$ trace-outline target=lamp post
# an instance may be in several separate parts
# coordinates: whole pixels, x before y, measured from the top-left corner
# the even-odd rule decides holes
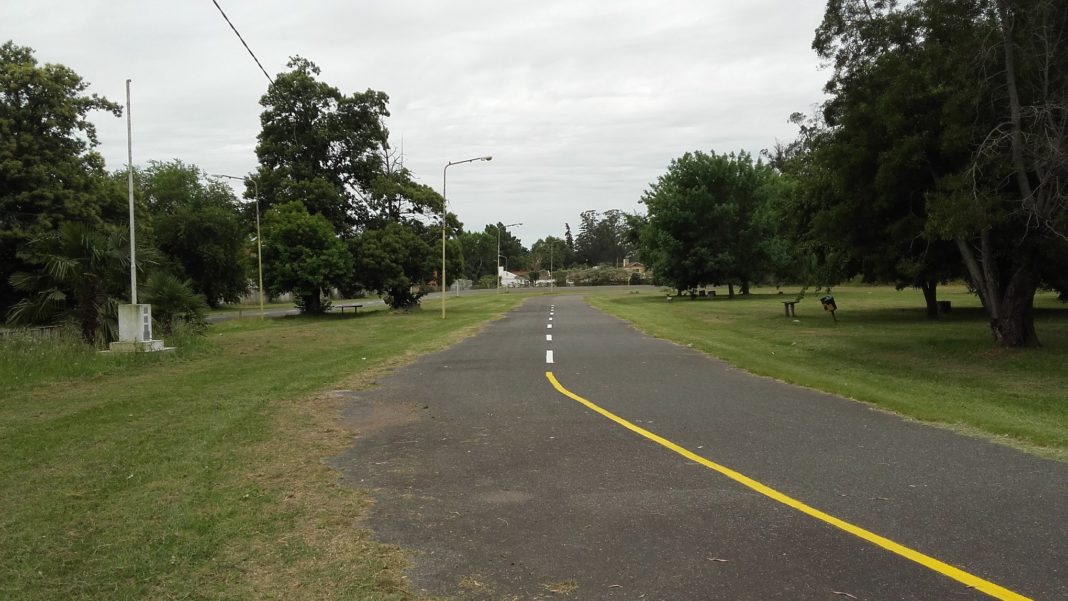
[[[524,225],[521,223],[511,223],[513,224],[499,225],[497,227],[497,280],[496,293],[499,294],[501,277],[500,266],[500,259],[502,255],[500,253],[500,248],[501,230],[504,228]],[[507,257],[505,257],[505,269],[507,272]]]
[[[443,184],[442,193],[443,205],[441,218],[442,238],[442,260],[440,278],[441,276],[440,288],[442,315],[442,319],[445,319],[446,313],[446,276],[445,271],[446,249],[445,245],[446,235],[447,197],[446,195],[447,171],[449,166],[478,161],[488,161],[492,160],[492,156],[487,155],[453,162],[448,162],[443,169]]]
[[[262,258],[262,239],[260,229],[260,218],[258,186],[257,181],[248,177],[241,177],[223,174],[214,174],[212,176],[251,182],[254,188],[254,196],[256,212],[257,253],[258,263],[258,278],[259,292],[260,318],[264,319],[264,296],[263,281]]]
[[[132,117],[130,95],[130,89],[131,79],[126,79],[126,107],[128,134],[128,185],[129,219],[130,263],[131,297],[131,305],[137,305],[136,255],[135,246],[135,221],[134,198],[134,178],[132,168]]]

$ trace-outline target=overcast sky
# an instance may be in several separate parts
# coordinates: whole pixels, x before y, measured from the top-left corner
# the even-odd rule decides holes
[[[792,111],[812,111],[828,74],[809,47],[824,6],[823,0],[585,0],[492,1],[486,0],[288,0],[218,0],[270,74],[282,72],[290,55],[302,55],[322,67],[322,79],[348,93],[373,88],[391,96],[389,126],[394,146],[403,144],[406,163],[420,181],[441,190],[444,163],[489,154],[494,160],[449,168],[448,202],[470,231],[498,221],[525,224],[511,230],[528,245],[544,235],[562,235],[565,221],[577,232],[578,214],[585,209],[643,211],[639,197],[675,157],[692,150],[724,152],[742,149],[755,153],[797,133],[786,119]],[[178,158],[212,173],[246,174],[254,170],[260,98],[268,83],[210,0],[0,0],[0,39],[35,48],[39,62],[65,63],[91,84],[91,91],[124,103],[126,78],[133,79],[134,162]],[[98,113],[100,148],[111,170],[126,163],[126,120]]]

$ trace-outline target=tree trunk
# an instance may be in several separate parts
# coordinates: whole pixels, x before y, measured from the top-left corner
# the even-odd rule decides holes
[[[733,299],[735,295],[734,290],[733,284],[728,284],[728,295],[729,299]]]
[[[1033,311],[1033,303],[1038,284],[1038,278],[1028,268],[1021,268],[1016,271],[999,299],[1000,309],[999,316],[991,318],[991,327],[996,343],[1002,346],[1013,347],[1039,347],[1040,343],[1034,326]]]
[[[744,281],[741,283],[741,287],[740,294],[747,297],[750,293],[750,285],[748,281]]]
[[[982,264],[977,259],[970,245],[961,239],[957,242],[970,276],[990,319],[991,328],[995,341],[998,345],[1012,347],[1034,347],[1041,346],[1033,322],[1033,300],[1038,287],[1039,278],[1030,261],[1020,257],[1008,283],[1003,290],[996,276],[997,269],[994,261],[992,243],[985,231],[981,241]]]
[[[937,281],[923,281],[920,286],[926,303],[927,317],[933,319],[938,318],[939,315],[937,301]]]
[[[322,314],[323,312],[321,296],[321,291],[317,290],[314,293],[302,295],[303,303],[303,311],[305,314],[316,315]]]

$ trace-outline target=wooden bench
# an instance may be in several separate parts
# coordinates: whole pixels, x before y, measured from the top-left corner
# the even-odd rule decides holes
[[[781,301],[784,305],[785,315],[788,317],[796,317],[796,311],[795,307],[798,301]]]
[[[362,304],[349,304],[345,305],[335,305],[335,308],[339,309],[339,311],[343,314],[346,308],[351,308],[355,311],[353,312],[358,314],[358,309],[362,307]]]

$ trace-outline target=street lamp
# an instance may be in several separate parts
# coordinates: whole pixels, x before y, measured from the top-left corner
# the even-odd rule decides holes
[[[259,290],[260,318],[264,319],[264,296],[263,281],[262,258],[262,238],[260,230],[260,218],[258,186],[257,181],[246,176],[242,177],[223,174],[213,174],[214,177],[218,177],[251,182],[254,188],[254,196],[256,211],[257,254],[258,260],[258,274]]]
[[[500,246],[501,230],[504,228],[524,225],[521,223],[511,223],[513,224],[499,225],[497,227],[497,268],[496,281],[497,279],[496,293],[499,294],[501,277],[500,266],[500,260],[501,256],[500,251]],[[505,269],[507,272],[507,257],[505,257]]]
[[[446,195],[447,171],[448,167],[459,164],[480,161],[488,161],[492,160],[492,156],[483,156],[452,162],[448,162],[443,169],[443,180],[442,197],[443,201],[442,216],[442,256],[440,294],[441,295],[442,319],[445,319],[446,309],[446,282],[445,267],[446,249],[445,245],[446,235],[447,196]]]
[[[549,272],[550,286],[550,293],[554,293],[554,286],[553,263],[553,249],[555,240],[550,238],[550,268]]]

